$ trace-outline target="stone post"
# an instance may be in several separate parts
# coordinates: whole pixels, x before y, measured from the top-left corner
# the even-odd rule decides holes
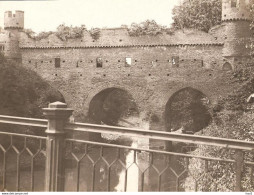
[[[64,126],[66,122],[67,122],[73,111],[72,109],[68,109],[66,104],[61,102],[50,103],[48,108],[43,108],[43,113],[48,120],[48,126],[46,132],[47,136],[46,145],[46,162],[45,185],[45,191],[64,191],[64,166],[65,144],[65,133]]]

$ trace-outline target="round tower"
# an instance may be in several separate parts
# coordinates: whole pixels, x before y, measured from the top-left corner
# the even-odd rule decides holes
[[[21,53],[19,45],[20,33],[20,31],[22,31],[24,27],[24,12],[22,11],[15,11],[15,13],[13,13],[10,11],[6,11],[4,15],[4,19],[5,39],[5,49],[4,53],[6,58],[9,59],[17,61],[21,61]]]
[[[223,56],[235,67],[238,65],[243,63],[242,60],[247,58],[247,56],[250,56],[250,50],[247,46],[249,42],[251,35],[250,25],[251,21],[251,14],[250,10],[251,6],[251,0],[222,0],[222,22],[224,23],[225,27],[224,41]]]

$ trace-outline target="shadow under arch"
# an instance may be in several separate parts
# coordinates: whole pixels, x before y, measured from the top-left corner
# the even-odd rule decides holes
[[[139,113],[138,108],[134,99],[133,98],[126,90],[114,87],[110,88],[107,88],[101,91],[94,96],[90,102],[89,107],[88,115],[88,119],[90,123],[100,124],[104,124],[114,126],[135,126],[135,121],[130,121],[130,117],[134,116],[138,117]]]
[[[208,106],[209,104],[209,100],[205,94],[198,90],[191,87],[186,87],[176,92],[171,96],[167,102],[165,109],[165,123],[166,131],[170,132],[180,130],[184,133],[194,133],[199,131],[208,126],[212,119]]]

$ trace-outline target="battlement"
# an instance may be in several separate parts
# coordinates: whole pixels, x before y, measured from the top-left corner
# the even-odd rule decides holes
[[[250,9],[251,7],[251,2],[254,0],[222,0],[222,21],[228,21],[245,20],[250,21],[251,19]]]
[[[22,11],[16,10],[15,13],[12,13],[12,11],[6,11],[4,15],[4,28],[6,29],[10,28],[19,29],[23,29],[24,27],[24,12]]]

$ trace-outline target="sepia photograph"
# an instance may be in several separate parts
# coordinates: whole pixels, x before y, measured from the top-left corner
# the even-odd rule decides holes
[[[244,192],[251,195],[254,190],[254,0],[11,0],[0,0],[0,190],[2,194],[12,192],[28,193],[39,192],[227,192]]]

